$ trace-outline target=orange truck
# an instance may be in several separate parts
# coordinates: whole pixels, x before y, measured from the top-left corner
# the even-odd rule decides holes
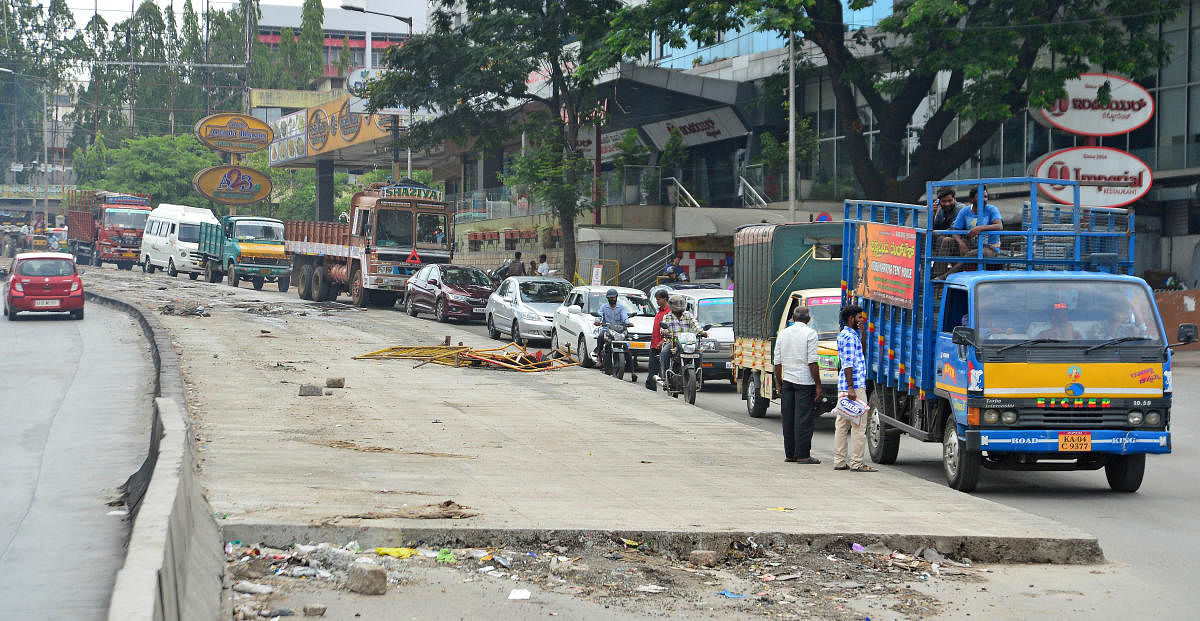
[[[450,262],[452,255],[450,224],[452,213],[440,190],[416,183],[397,185],[375,185],[352,196],[349,222],[285,221],[284,237],[299,295],[302,299],[318,301],[334,300],[342,292],[348,293],[356,306],[392,306],[403,295],[409,277],[426,264]]]
[[[139,261],[141,242],[146,222],[151,210],[150,195],[90,190],[69,190],[67,196],[67,231],[69,252],[75,256],[77,263],[100,266],[105,262],[115,263],[120,269],[128,270]]]

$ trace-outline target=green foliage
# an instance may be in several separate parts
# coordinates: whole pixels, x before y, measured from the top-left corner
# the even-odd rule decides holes
[[[769,133],[759,135],[759,142],[761,150],[760,158],[769,172],[777,172],[785,169],[788,164],[788,140],[780,141]],[[800,167],[817,153],[818,141],[815,132],[811,129],[809,119],[799,117],[796,121],[796,132],[795,157]]]
[[[796,34],[822,53],[839,110],[840,128],[855,174],[868,198],[906,200],[923,193],[926,180],[945,178],[973,155],[1008,120],[1031,106],[1044,107],[1065,94],[1063,82],[1095,67],[1136,78],[1149,75],[1166,60],[1167,46],[1157,35],[1159,25],[1173,18],[1185,4],[1182,0],[1061,0],[1055,2],[964,0],[909,0],[894,3],[892,14],[871,30],[843,23],[845,3],[835,0],[742,0],[723,4],[706,0],[650,0],[627,7],[614,19],[603,44],[592,51],[585,65],[600,68],[620,58],[636,58],[648,53],[652,33],[672,47],[684,47],[687,38],[712,43],[723,32],[749,30]],[[873,153],[869,147],[859,100],[865,101],[878,130]],[[927,119],[914,119],[914,115],[939,83],[946,86]],[[952,141],[941,140],[957,118],[969,122],[970,128]],[[908,127],[914,124],[922,129],[917,145],[907,145]],[[872,0],[848,0],[849,8],[860,9],[872,5]]]
[[[686,147],[683,143],[682,133],[678,128],[672,127],[669,133],[668,139],[659,157],[658,163],[665,172],[678,177],[678,170],[688,162],[690,155]]]
[[[150,193],[155,204],[163,202],[208,207],[210,202],[192,189],[191,180],[201,169],[220,164],[219,157],[189,134],[178,135],[148,136],[127,139],[121,148],[107,148],[100,136],[91,147],[77,150],[74,157],[79,185],[84,188],[124,192]]]
[[[579,150],[564,154],[558,137],[563,133],[562,121],[539,113],[536,121],[527,132],[527,145],[524,153],[515,155],[509,162],[509,173],[501,177],[504,185],[518,188],[518,193],[527,193],[538,202],[551,206],[559,213],[579,211],[586,206],[583,201],[584,196],[590,192],[590,177],[591,163]]]
[[[640,142],[637,128],[631,128],[622,134],[621,140],[617,143],[617,150],[612,159],[616,171],[622,171],[625,166],[642,166],[647,164],[649,157],[649,150]]]
[[[533,184],[530,190],[554,208],[564,234],[564,264],[574,265],[574,223],[576,215],[589,206],[584,199],[588,191],[580,177],[587,173],[576,148],[580,124],[588,121],[596,102],[591,87],[599,73],[617,62],[583,64],[580,50],[593,50],[610,31],[612,19],[624,4],[619,0],[564,0],[556,3],[539,0],[475,0],[465,3],[467,21],[457,28],[454,24],[464,5],[456,0],[433,0],[428,31],[388,51],[386,76],[367,87],[372,108],[392,107],[439,110],[439,117],[417,124],[406,134],[406,142],[415,148],[428,148],[449,141],[490,150],[523,130],[538,133],[540,144],[535,155],[527,151],[510,175]],[[553,120],[539,128],[530,121],[534,110]],[[530,84],[531,74],[544,78]]]

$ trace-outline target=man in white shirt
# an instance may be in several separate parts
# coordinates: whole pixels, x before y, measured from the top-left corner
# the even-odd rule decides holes
[[[792,315],[793,323],[782,331],[777,338],[773,352],[775,395],[782,395],[782,419],[786,462],[809,464],[820,464],[820,460],[810,456],[811,442],[814,424],[814,405],[822,396],[818,364],[818,334],[807,325],[810,319],[810,313],[807,307],[800,306],[795,308]]]
[[[537,273],[544,277],[548,277],[550,274],[550,267],[548,263],[546,254],[541,254],[539,257],[539,263],[537,267]]]

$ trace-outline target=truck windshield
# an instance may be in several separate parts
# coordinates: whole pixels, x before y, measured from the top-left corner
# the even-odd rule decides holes
[[[106,209],[104,213],[104,226],[139,229],[144,229],[150,211],[140,210],[110,209]]]
[[[376,240],[376,245],[380,247],[411,247],[413,226],[412,215],[410,211],[387,209],[381,209],[377,211]]]
[[[697,320],[702,326],[709,324],[716,326],[733,326],[733,298],[728,298],[704,299],[698,300],[698,315]]]
[[[1132,283],[1093,280],[1077,281],[1051,280],[1021,280],[980,283],[976,289],[975,316],[977,332],[986,344],[1004,344],[1034,339],[1054,339],[1060,341],[1102,342],[1119,338],[1133,339],[1139,344],[1163,345],[1164,341],[1152,301],[1144,288]]]
[[[417,247],[429,249],[448,249],[448,238],[446,232],[446,218],[445,214],[425,213],[417,213]]]
[[[177,235],[180,242],[184,242],[197,243],[199,240],[199,224],[180,224]]]
[[[239,221],[235,223],[234,231],[236,239],[243,241],[283,241],[284,237],[284,229],[282,224],[276,222],[260,221]]]
[[[840,299],[835,297],[828,298],[813,298],[806,301],[810,312],[809,326],[818,333],[820,339],[834,339],[840,330],[839,318],[840,308]]]

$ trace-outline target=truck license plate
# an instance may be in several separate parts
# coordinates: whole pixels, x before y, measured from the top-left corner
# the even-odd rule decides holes
[[[733,365],[731,361],[727,361],[725,364],[725,368],[728,369],[732,369],[733,367]]]
[[[1059,433],[1058,443],[1060,452],[1084,452],[1092,450],[1091,441],[1091,431],[1065,431]]]
[[[35,300],[35,307],[58,307],[60,304],[60,300],[54,299],[44,299],[42,300]]]
[[[268,269],[260,269],[259,272],[262,275],[268,275],[270,274],[270,270]]]

